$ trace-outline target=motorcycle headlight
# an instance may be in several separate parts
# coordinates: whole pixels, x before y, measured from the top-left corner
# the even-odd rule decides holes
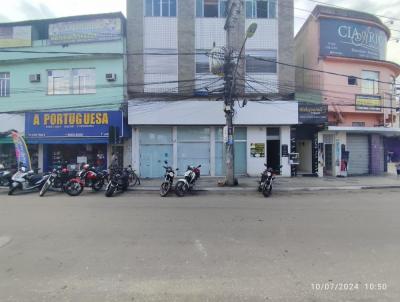
[[[174,175],[174,173],[173,172],[169,172],[169,176],[173,177]]]
[[[267,175],[268,177],[272,175],[272,173],[271,172],[267,172]]]

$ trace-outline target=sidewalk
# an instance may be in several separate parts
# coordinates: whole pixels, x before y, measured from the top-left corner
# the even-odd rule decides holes
[[[274,191],[288,192],[305,191],[340,190],[382,189],[383,188],[400,188],[400,177],[394,176],[373,176],[351,177],[342,178],[338,177],[325,177],[323,178],[298,176],[290,178],[284,177],[277,177],[274,182]],[[227,187],[219,186],[218,183],[223,181],[225,177],[202,177],[197,183],[195,187],[195,191],[205,191],[226,193],[231,192],[256,192],[258,184],[259,178],[249,177],[238,177],[239,185],[235,187]],[[133,190],[142,191],[159,191],[160,185],[163,179],[142,179],[140,185],[133,188]]]

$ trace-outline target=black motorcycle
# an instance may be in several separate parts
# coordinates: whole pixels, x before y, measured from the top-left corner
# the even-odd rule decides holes
[[[173,181],[175,176],[175,172],[171,166],[167,166],[169,162],[165,161],[163,162],[167,165],[162,167],[165,169],[164,180],[160,188],[160,195],[163,197],[167,196],[167,195],[170,191],[173,185]],[[176,172],[178,169],[177,167]]]
[[[71,172],[67,167],[67,165],[64,165],[57,168],[54,168],[52,172],[47,180],[41,189],[39,193],[39,196],[43,197],[50,187],[61,190],[61,192],[65,192],[66,191],[66,187],[69,181],[70,180],[75,177],[76,173],[77,172]]]
[[[106,187],[105,197],[109,197],[113,196],[114,193],[118,192],[122,192],[126,191],[129,185],[129,174],[128,170],[126,168],[122,169],[112,170],[110,174],[110,179]]]
[[[0,166],[0,187],[10,187],[12,182],[12,171],[9,170],[4,168],[4,167],[1,163]]]
[[[271,195],[272,191],[272,187],[273,181],[275,178],[275,173],[273,169],[267,167],[267,164],[264,164],[265,168],[266,167],[264,171],[261,175],[261,180],[259,184],[258,191],[263,193],[264,197],[268,197]],[[280,168],[282,167],[281,165]]]
[[[44,184],[50,176],[49,174],[41,175],[36,174],[31,170],[28,171],[25,167],[21,167],[12,177],[12,183],[9,190],[8,195],[13,195],[16,190],[29,191],[34,191],[41,190]]]

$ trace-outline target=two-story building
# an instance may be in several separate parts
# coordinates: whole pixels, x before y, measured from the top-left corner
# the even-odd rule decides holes
[[[318,174],[335,176],[381,174],[387,169],[386,161],[389,150],[385,150],[384,142],[388,136],[398,135],[399,130],[396,119],[396,108],[398,107],[395,96],[395,80],[400,73],[400,65],[386,60],[386,50],[391,30],[376,16],[362,12],[317,5],[295,38],[296,78],[296,97],[307,103],[324,104],[328,106],[328,128],[318,133],[318,142],[312,145],[317,156]],[[300,160],[309,157],[309,148],[300,148]]]
[[[235,110],[234,124],[235,174],[258,176],[264,168],[264,163],[278,170],[282,164],[282,175],[291,176],[289,157],[291,146],[291,125],[298,124],[298,107],[293,98],[294,88],[294,69],[277,61],[293,64],[293,0],[256,0],[242,1],[243,6],[231,10],[227,0],[187,0],[183,1],[127,0],[127,40],[128,58],[129,102],[129,123],[132,128],[132,165],[145,177],[160,177],[163,173],[163,161],[167,160],[183,173],[188,165],[202,165],[202,175],[221,176],[225,174],[225,146],[226,142],[224,104],[221,98],[224,80],[210,72],[210,51],[227,45],[227,34],[224,28],[228,14],[233,11],[230,26],[234,27],[236,50],[240,49],[244,42],[246,30],[251,23],[257,23],[258,28],[254,36],[246,42],[244,49],[245,63],[239,65],[238,82],[242,83],[245,97],[239,98]],[[244,108],[240,108],[244,98],[249,100]],[[266,99],[260,100],[261,94]]]
[[[130,162],[130,144],[124,124],[124,102],[127,90],[126,71],[125,27],[126,19],[120,12],[94,15],[77,16],[53,19],[37,20],[0,24],[0,108],[1,128],[15,128],[25,135],[34,165],[45,171],[64,160],[75,167],[80,163],[85,162],[105,168],[112,151],[118,152],[125,163]],[[9,141],[3,141],[0,161],[13,161],[13,147]],[[113,136],[113,145],[109,145],[110,128]],[[124,143],[127,147],[124,153]]]

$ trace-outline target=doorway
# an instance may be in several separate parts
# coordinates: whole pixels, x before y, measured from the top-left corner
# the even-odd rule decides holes
[[[333,145],[331,144],[325,144],[324,146],[325,162],[324,171],[324,175],[328,176],[332,176],[333,174],[332,165],[333,167]]]
[[[296,149],[299,154],[299,159],[300,161],[298,167],[298,174],[311,174],[312,172],[312,141],[310,140],[298,140],[296,144]]]
[[[267,166],[272,168],[276,172],[280,171],[280,140],[270,140],[268,141],[267,142]]]

